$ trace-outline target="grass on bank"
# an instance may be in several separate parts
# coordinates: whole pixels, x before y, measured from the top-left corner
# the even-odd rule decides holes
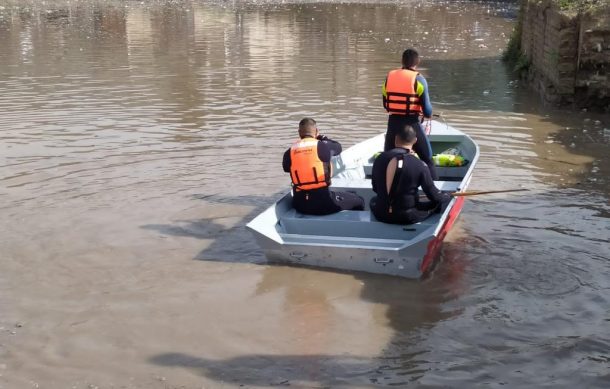
[[[529,67],[529,60],[521,53],[521,42],[522,28],[525,4],[529,0],[521,0],[521,4],[517,23],[509,40],[507,47],[502,55],[503,61],[513,65],[515,72],[519,72],[527,71]],[[601,7],[604,4],[608,4],[609,0],[552,0],[561,11],[576,12],[584,12],[594,10]]]
[[[520,73],[523,71],[527,71],[529,67],[529,60],[521,53],[521,40],[523,24],[524,10],[523,0],[520,7],[517,22],[510,37],[507,47],[502,55],[502,60],[507,63],[513,65],[513,70]]]
[[[553,0],[561,10],[568,11],[585,11],[593,9],[600,7],[603,3],[607,3],[608,0]]]

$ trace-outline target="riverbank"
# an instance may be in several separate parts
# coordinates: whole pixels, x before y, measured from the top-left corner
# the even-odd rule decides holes
[[[610,78],[607,71],[610,66],[610,4],[597,0],[577,1],[567,0],[523,0],[518,23],[505,55],[522,77],[548,103],[560,106],[571,106],[575,108],[606,112],[610,110]]]

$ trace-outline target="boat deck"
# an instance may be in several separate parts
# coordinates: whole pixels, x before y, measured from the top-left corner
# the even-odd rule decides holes
[[[372,186],[370,178],[363,178],[359,179],[340,177],[333,177],[331,188],[334,190],[340,190],[361,189],[368,189],[372,191]],[[461,181],[434,181],[435,185],[439,190],[444,191],[448,191],[452,192],[457,191],[460,187]]]
[[[362,211],[342,211],[330,215],[318,216],[301,214],[292,209],[280,217],[279,224],[285,233],[296,233],[304,235],[321,235],[328,236],[384,239],[397,239],[408,240],[432,226],[437,226],[441,214],[436,214],[419,223],[410,225],[397,225],[380,222],[368,210]]]
[[[365,200],[365,211],[345,211],[323,216],[302,214],[293,209],[288,210],[279,217],[278,225],[283,240],[292,241],[296,239],[301,242],[314,239],[320,244],[320,239],[332,242],[334,238],[359,240],[361,244],[365,239],[370,245],[378,241],[387,246],[392,246],[391,241],[396,240],[397,246],[420,235],[426,230],[437,226],[442,215],[436,214],[419,223],[408,225],[397,225],[380,222],[373,216],[368,207],[369,201],[374,195],[371,184],[371,179],[365,178],[357,179],[351,178],[337,177],[333,179],[332,189],[338,191],[348,191],[362,196]],[[437,188],[444,191],[457,191],[461,182],[450,181],[435,181]]]

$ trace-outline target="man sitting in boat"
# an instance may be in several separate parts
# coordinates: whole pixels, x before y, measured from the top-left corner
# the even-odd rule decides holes
[[[332,214],[344,210],[364,210],[364,200],[358,195],[347,192],[334,192],[329,189],[332,174],[330,162],[332,156],[341,154],[342,148],[340,143],[320,134],[315,120],[310,118],[303,118],[299,124],[299,138],[283,155],[283,168],[285,172],[289,172],[292,180],[293,188],[293,206],[297,211],[305,214],[320,215]]]
[[[372,185],[376,196],[371,199],[370,206],[375,217],[379,220],[387,223],[400,224],[411,224],[420,222],[448,203],[452,197],[447,194],[440,192],[435,186],[427,165],[415,156],[413,146],[417,141],[416,132],[412,125],[406,124],[395,135],[395,143],[396,147],[379,155],[374,162],[372,173]],[[430,201],[420,201],[418,191],[420,186]]]

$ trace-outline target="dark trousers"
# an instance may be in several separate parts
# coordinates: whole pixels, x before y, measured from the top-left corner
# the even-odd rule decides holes
[[[386,223],[397,224],[414,224],[423,221],[433,214],[443,211],[451,199],[449,198],[441,203],[429,201],[420,201],[415,207],[407,209],[393,209],[391,214],[388,211],[388,207],[379,203],[377,197],[373,197],[370,202],[370,207],[373,214],[378,220]]]
[[[354,193],[346,192],[331,191],[327,188],[321,188],[308,191],[295,191],[293,197],[293,207],[300,213],[315,215],[325,215],[335,213],[344,210],[364,210],[364,199]]]
[[[438,180],[438,175],[432,159],[432,151],[430,143],[419,121],[419,117],[415,116],[395,115],[389,115],[387,130],[385,138],[384,151],[387,151],[395,148],[395,137],[397,133],[403,129],[406,124],[410,124],[415,130],[418,141],[414,144],[413,149],[421,160],[428,166],[433,180]]]

